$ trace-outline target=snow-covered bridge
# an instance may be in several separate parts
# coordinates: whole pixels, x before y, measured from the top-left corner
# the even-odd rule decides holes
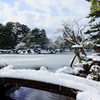
[[[26,87],[33,88],[46,91],[55,93],[67,96],[74,98],[76,98],[77,91],[80,91],[75,89],[69,88],[64,86],[51,83],[44,82],[33,80],[25,79],[13,78],[9,78],[3,77],[1,78],[0,76],[0,85],[7,86],[5,87],[10,86],[17,86],[21,87],[19,86]]]
[[[75,98],[75,97],[79,98],[76,100],[91,100],[92,97],[92,100],[99,100],[100,98],[100,82],[96,82],[92,80],[89,80],[85,78],[80,77],[67,74],[61,73],[56,73],[50,72],[47,70],[41,70],[25,69],[13,69],[5,68],[0,70],[0,85],[9,85],[22,86],[35,88],[56,93],[57,93],[69,96]],[[76,96],[76,91],[80,91],[77,94]],[[89,99],[86,99],[87,98]]]

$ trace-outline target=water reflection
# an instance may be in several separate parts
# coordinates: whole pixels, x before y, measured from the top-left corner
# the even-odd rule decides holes
[[[65,96],[53,93],[40,90],[30,88],[22,87],[20,89],[15,91],[15,92],[10,95],[10,97],[16,100],[75,100],[75,99]]]

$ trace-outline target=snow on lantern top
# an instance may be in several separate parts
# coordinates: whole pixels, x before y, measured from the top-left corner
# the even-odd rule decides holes
[[[76,45],[78,44],[74,45],[73,44],[72,48],[82,48],[84,46],[80,45]]]

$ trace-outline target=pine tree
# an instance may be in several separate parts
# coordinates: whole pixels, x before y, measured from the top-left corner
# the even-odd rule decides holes
[[[86,34],[90,34],[91,38],[90,36],[91,40],[93,40],[94,43],[99,44],[100,44],[100,1],[98,0],[85,0],[91,2],[90,13],[87,18],[91,18],[90,23],[89,21],[90,29],[86,32],[84,33]]]

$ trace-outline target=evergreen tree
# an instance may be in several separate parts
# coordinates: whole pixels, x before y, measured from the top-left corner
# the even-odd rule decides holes
[[[32,47],[34,47],[34,45],[40,45],[42,47],[40,48],[45,48],[45,44],[48,43],[48,39],[46,35],[46,33],[44,29],[41,30],[37,28],[34,29],[28,34],[27,39],[27,45],[28,45]]]
[[[20,22],[19,25],[17,22],[18,26],[17,30],[18,38],[18,43],[21,42],[22,42],[26,43],[27,41],[27,35],[29,34],[30,30],[31,29],[27,26],[23,24],[21,26]]]
[[[89,21],[90,28],[91,29],[84,33],[86,34],[90,34],[91,37],[90,37],[94,42],[95,43],[100,44],[100,1],[98,0],[86,0],[90,2],[91,2],[90,13],[87,18],[91,18],[90,23]]]
[[[2,45],[2,49],[14,49],[14,48],[17,44],[17,34],[15,34],[14,27],[14,23],[13,22],[10,22],[6,23],[7,24],[3,27],[2,38],[3,38]]]
[[[41,37],[40,42],[41,48],[45,49],[45,45],[49,43],[49,41],[46,35],[46,33],[44,29],[43,29],[41,30],[40,31],[40,39]]]
[[[0,49],[3,48],[4,48],[4,40],[3,31],[4,27],[1,23],[0,25]]]
[[[46,33],[44,29],[40,30],[41,29],[36,28],[30,31],[30,28],[23,24],[21,24],[18,22],[7,22],[9,23],[5,23],[7,24],[5,25],[0,24],[0,49],[14,49],[16,45],[21,43],[25,43],[26,48],[27,47],[32,47],[33,49],[34,45],[40,45],[42,49],[43,48],[44,49],[46,44],[48,43],[48,39],[46,35]]]

